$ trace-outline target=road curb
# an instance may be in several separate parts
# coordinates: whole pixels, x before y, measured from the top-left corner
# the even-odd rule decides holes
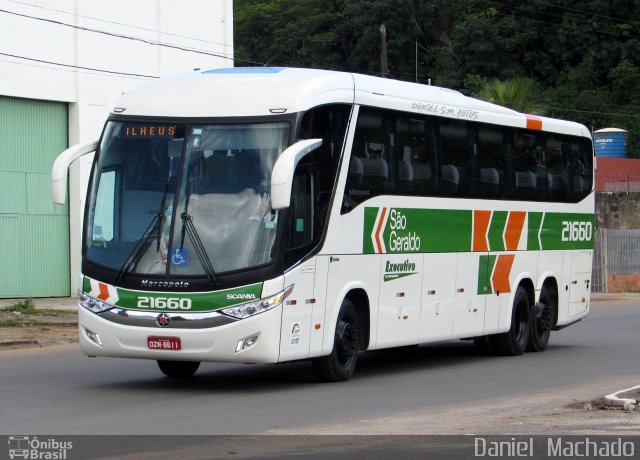
[[[26,345],[37,345],[39,344],[38,340],[34,339],[17,339],[15,340],[8,340],[0,341],[0,346]]]
[[[637,400],[628,398],[622,398],[618,395],[622,394],[639,389],[640,389],[640,385],[638,385],[624,390],[621,390],[604,396],[605,405],[612,406],[622,407],[626,410],[630,411],[635,409],[637,405]]]

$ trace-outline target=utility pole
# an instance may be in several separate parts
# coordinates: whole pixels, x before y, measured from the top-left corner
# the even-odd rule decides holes
[[[388,74],[387,56],[386,37],[386,29],[384,24],[381,24],[380,28],[381,38],[381,73],[382,77],[387,78]]]
[[[415,41],[415,81],[417,84],[418,80],[418,43],[416,39]]]

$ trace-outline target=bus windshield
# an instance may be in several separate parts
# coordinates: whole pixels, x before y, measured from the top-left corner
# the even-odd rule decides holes
[[[270,208],[270,184],[271,172],[278,156],[288,146],[290,126],[288,122],[213,125],[207,124],[176,124],[110,121],[106,128],[95,169],[86,229],[84,254],[87,261],[114,269],[120,276],[130,272],[142,275],[205,276],[215,280],[215,274],[244,269],[269,263],[272,259],[279,214]]]

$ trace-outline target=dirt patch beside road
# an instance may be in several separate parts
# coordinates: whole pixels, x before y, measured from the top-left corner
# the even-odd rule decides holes
[[[22,312],[0,309],[0,352],[20,348],[34,348],[55,345],[73,343],[78,341],[77,322],[77,312],[70,310],[34,309]]]
[[[0,353],[7,350],[11,350],[19,348],[30,348],[45,347],[53,345],[65,344],[78,342],[78,331],[76,325],[41,325],[39,326],[30,326],[18,327],[0,328]]]

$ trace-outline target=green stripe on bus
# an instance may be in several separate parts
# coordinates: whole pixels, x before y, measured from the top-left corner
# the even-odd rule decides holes
[[[83,276],[82,291],[87,293],[91,291],[90,278]]]
[[[219,291],[199,293],[162,292],[133,291],[120,288],[117,289],[119,299],[115,304],[120,307],[130,309],[149,310],[149,306],[139,306],[141,297],[160,299],[165,299],[174,298],[191,300],[191,308],[187,311],[196,312],[203,312],[214,311],[234,305],[240,304],[260,299],[263,283],[257,283],[252,285]],[[153,311],[172,311],[168,308],[154,308]]]
[[[390,253],[401,253],[468,252],[472,250],[473,210],[456,210],[401,208],[378,208],[368,207],[364,209],[363,253],[368,254],[379,252]],[[594,214],[584,213],[573,213],[527,212],[528,222],[520,238],[527,238],[525,246],[527,250],[592,249],[595,226]],[[509,213],[508,211],[493,211],[487,234],[488,249],[492,252],[505,250],[504,235]]]
[[[542,220],[544,213],[540,212],[529,212],[528,215],[527,250],[537,250],[541,249],[539,239],[538,237]]]
[[[471,241],[472,211],[429,209],[397,208],[388,208],[386,214],[386,226],[377,234],[378,228],[381,224],[377,219],[381,214],[378,208],[365,208],[364,217],[363,253],[376,253],[378,248],[374,246],[374,242],[378,237],[384,245],[382,252],[392,253],[447,252],[462,252],[469,251],[471,247]]]
[[[372,208],[368,207],[364,209],[364,231],[365,231],[363,239],[363,253],[375,253],[372,239],[371,234],[374,228],[375,223],[379,208]]]
[[[576,249],[592,249],[595,230],[595,218],[594,214],[589,214],[549,213],[545,213],[541,234],[542,249],[547,250]]]
[[[491,220],[488,235],[489,251],[504,251],[505,249],[503,236],[508,216],[508,211],[494,211]]]
[[[496,260],[497,255],[484,255],[479,257],[479,271],[478,280],[477,295],[483,295],[492,294],[491,275],[492,275]]]

